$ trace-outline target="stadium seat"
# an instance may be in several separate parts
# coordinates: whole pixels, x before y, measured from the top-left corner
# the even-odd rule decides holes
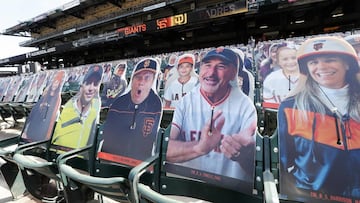
[[[264,129],[262,133],[262,134],[271,136],[272,135],[273,135],[277,127],[277,114],[279,105],[280,104],[263,102],[261,110],[263,114],[263,119]]]
[[[46,180],[36,176],[35,178],[27,179],[23,179],[19,172],[19,170],[15,160],[14,160],[13,156],[17,147],[32,143],[46,143],[49,141],[51,133],[55,124],[55,119],[59,110],[61,101],[60,92],[62,84],[61,81],[59,87],[57,95],[55,91],[53,97],[52,110],[47,109],[49,107],[40,107],[47,101],[45,96],[35,105],[26,120],[24,125],[15,127],[22,132],[16,133],[12,133],[2,134],[0,142],[0,157],[4,159],[7,162],[1,166],[1,171],[5,178],[6,182],[15,198],[23,194],[25,189],[24,182],[25,184],[30,183],[41,189],[41,186]],[[63,71],[59,71],[57,80],[63,81],[65,75]],[[35,154],[39,156],[43,156],[43,150],[38,150]],[[42,194],[33,192],[34,196],[38,195],[39,198]],[[49,85],[46,91],[48,91],[51,86]]]
[[[133,92],[138,93],[147,90],[138,90],[137,85],[139,78],[144,76],[141,73],[144,68],[146,76],[153,71],[157,72],[159,67],[158,63],[153,59],[142,59],[137,65],[137,69],[139,73],[135,72],[136,78],[135,82],[130,81],[130,84],[135,84],[134,87],[130,85],[131,88],[137,88],[134,90],[129,90],[115,100],[111,105],[107,113],[106,118],[99,131],[98,148],[95,161],[91,164],[90,170],[78,170],[73,163],[73,159],[81,155],[76,152],[60,156],[57,162],[61,177],[65,187],[65,192],[71,191],[71,188],[76,188],[83,185],[91,189],[101,195],[120,202],[130,202],[129,196],[130,186],[127,178],[130,170],[137,165],[152,155],[160,145],[158,143],[161,139],[161,133],[158,133],[162,116],[162,106],[160,98],[152,88],[140,103],[133,96]],[[67,201],[70,202],[78,197],[67,193]],[[153,78],[153,89],[156,81]],[[146,87],[151,87],[148,82]]]
[[[63,184],[61,181],[56,161],[57,157],[61,154],[65,154],[77,151],[88,150],[86,154],[81,157],[78,157],[73,160],[73,165],[84,171],[90,170],[88,168],[93,161],[95,145],[90,143],[86,146],[76,150],[72,149],[69,151],[61,153],[59,152],[64,150],[63,146],[57,146],[47,142],[40,143],[33,143],[20,146],[14,154],[14,159],[19,166],[22,172],[26,187],[30,194],[42,201],[61,202],[65,200],[63,188]],[[79,187],[77,188],[73,188],[70,192],[77,195],[75,196],[79,199],[93,198],[93,192],[83,187]],[[37,178],[43,179],[47,181],[42,181],[40,190],[36,190],[37,185],[31,182],[25,180],[33,180]],[[40,150],[44,150],[41,156],[35,152]],[[81,195],[83,194],[88,196],[83,197]],[[46,194],[42,192],[47,191]]]
[[[63,188],[57,166],[56,160],[59,155],[76,149],[91,148],[96,140],[100,107],[100,101],[97,88],[102,76],[102,68],[94,64],[86,74],[81,90],[71,99],[65,104],[57,121],[53,132],[51,132],[51,139],[37,142],[31,142],[17,147],[13,157],[14,160],[21,170],[25,185],[30,194],[43,201],[50,201],[57,202],[64,201]],[[88,154],[81,157],[75,162],[86,171],[87,164],[94,156],[93,154]],[[88,102],[80,104],[84,99],[85,95]],[[89,189],[87,194],[91,196],[93,194]],[[90,91],[95,92],[89,99]],[[47,107],[51,108],[50,99]],[[38,179],[46,181],[39,183]],[[83,187],[78,189],[83,191]],[[61,93],[61,88],[58,92]],[[60,102],[57,102],[59,107]],[[79,105],[83,108],[79,108]],[[52,111],[51,109],[46,111]]]
[[[255,177],[253,193],[252,195],[242,193],[233,188],[234,189],[225,188],[221,185],[218,185],[196,180],[192,177],[185,177],[169,173],[166,168],[166,152],[171,126],[170,124],[164,133],[164,137],[162,143],[161,151],[130,171],[129,178],[132,191],[132,196],[133,202],[154,202],[158,203],[181,202],[263,202],[262,198],[263,188],[262,174],[263,172],[263,152],[262,148],[263,141],[261,135],[257,133],[256,144],[256,152],[254,177]],[[146,172],[150,168],[154,169],[153,183],[149,184],[142,181],[142,174]]]
[[[264,135],[263,138],[263,167],[264,165],[263,173],[264,195],[264,202],[278,203],[280,201],[278,193],[278,184],[277,184],[279,179],[278,172],[278,148],[277,131],[275,130],[273,135],[271,137],[268,135]]]
[[[10,81],[12,85],[9,85],[6,90],[6,91],[3,96],[2,100],[0,104],[0,114],[3,120],[3,121],[7,122],[7,118],[12,118],[16,123],[17,119],[19,119],[23,117],[22,115],[18,115],[14,114],[12,109],[10,105],[14,100],[19,89],[23,78],[19,76],[14,76],[13,78],[12,76]]]
[[[128,179],[129,171],[133,168],[113,161],[108,161],[102,160],[98,157],[94,160],[89,168],[90,170],[80,170],[73,164],[77,162],[72,160],[80,155],[79,154],[84,152],[86,150],[80,151],[81,150],[59,156],[58,163],[61,174],[62,180],[64,184],[67,193],[67,201],[70,202],[75,199],[80,198],[76,195],[72,195],[68,192],[72,190],[71,188],[76,188],[80,185],[84,185],[90,188],[94,191],[104,196],[117,201],[124,202],[131,202],[129,198],[130,194],[130,185]],[[161,140],[162,131],[160,129],[158,136],[157,141]],[[99,139],[101,139],[103,130],[99,130]],[[150,177],[146,179],[151,180]],[[105,143],[108,140],[104,140]],[[151,175],[147,174],[149,176]]]
[[[28,116],[30,105],[31,104],[27,104],[26,107],[24,105],[25,103],[31,87],[32,87],[32,83],[36,82],[38,82],[33,79],[38,79],[32,76],[34,75],[23,75],[25,76],[21,76],[22,80],[18,90],[14,96],[14,97],[13,101],[8,103],[9,108],[10,107],[12,114],[12,116],[17,123],[17,120],[25,117]]]
[[[165,128],[164,129],[168,127],[169,124],[170,126],[173,117],[174,109],[172,108],[164,108],[163,110],[163,114],[161,123],[160,127],[161,125],[161,128]]]
[[[119,156],[117,152],[106,150],[108,143],[119,144],[118,142],[112,139],[105,133],[110,130],[103,127],[112,128],[115,126],[106,125],[107,120],[106,119],[99,133],[99,152],[96,156],[96,160],[92,164],[89,170],[82,171],[75,167],[73,159],[79,157],[79,153],[84,151],[76,151],[72,153],[61,155],[58,160],[58,164],[66,191],[71,191],[71,187],[75,185],[85,185],[102,195],[121,202],[130,202],[129,197],[130,186],[127,179],[129,172],[132,168],[134,163],[138,162],[141,160],[136,160],[131,157]],[[69,195],[67,196],[69,203],[73,199],[79,198]],[[156,141],[158,142],[162,140],[161,133],[158,133]],[[113,111],[110,107],[108,115]],[[133,142],[132,145],[139,144]],[[142,148],[141,143],[139,147],[137,148]],[[159,147],[159,144],[155,145]]]

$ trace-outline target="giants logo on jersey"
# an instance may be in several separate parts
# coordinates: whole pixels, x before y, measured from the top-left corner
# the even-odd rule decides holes
[[[146,137],[151,134],[155,121],[153,118],[145,118],[144,120],[143,133],[143,137]]]

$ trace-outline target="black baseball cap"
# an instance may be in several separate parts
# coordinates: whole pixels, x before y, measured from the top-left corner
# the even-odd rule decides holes
[[[156,73],[157,67],[157,63],[155,59],[149,58],[145,58],[147,59],[144,59],[137,64],[134,71],[134,75],[135,75],[140,72],[145,71],[145,70],[150,71],[154,73]]]
[[[99,65],[91,65],[88,70],[84,77],[83,84],[86,83],[88,84],[92,82],[97,83],[101,80],[103,72],[103,70],[101,66]]]
[[[238,68],[239,63],[237,54],[233,51],[230,49],[222,47],[219,47],[215,49],[211,51],[210,51],[203,57],[202,62],[208,61],[209,60],[213,58],[219,58],[225,62],[228,63],[233,64],[235,68]]]

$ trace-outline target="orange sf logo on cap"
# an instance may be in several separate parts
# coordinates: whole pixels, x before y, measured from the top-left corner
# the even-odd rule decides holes
[[[313,45],[313,49],[317,51],[318,51],[323,48],[323,43],[317,43]]]
[[[151,66],[150,65],[150,60],[145,60],[144,63],[144,68]]]
[[[224,51],[224,47],[218,47],[217,49],[216,47],[216,52],[219,53],[223,52]]]

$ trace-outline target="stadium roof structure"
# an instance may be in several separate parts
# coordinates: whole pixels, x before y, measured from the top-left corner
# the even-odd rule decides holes
[[[74,0],[64,5],[13,26],[5,30],[0,34],[18,36],[30,36],[30,39],[21,43],[22,47],[36,47],[40,50],[0,60],[0,65],[24,64],[28,61],[36,61],[49,64],[53,67],[57,67],[60,58],[65,67],[117,59],[214,46],[228,44],[246,44],[250,37],[260,40],[277,39],[293,36],[303,36],[322,33],[358,29],[360,22],[360,1],[352,0],[345,1],[339,0],[262,0],[252,1],[242,0],[238,1],[204,0]]]

